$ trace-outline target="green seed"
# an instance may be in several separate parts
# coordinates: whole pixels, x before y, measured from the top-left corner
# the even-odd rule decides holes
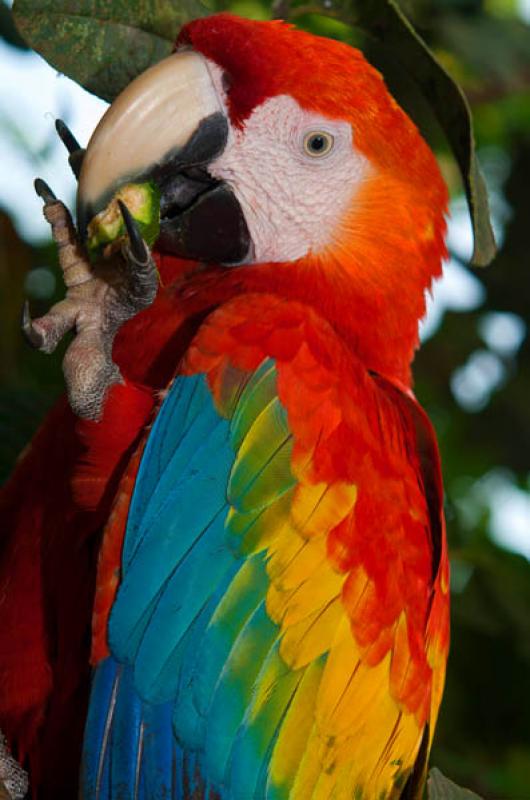
[[[108,205],[92,219],[88,226],[87,235],[87,248],[91,259],[97,259],[119,249],[126,235],[126,230],[117,201],[119,199],[126,205],[137,224],[144,239],[149,246],[153,244],[159,235],[160,223],[160,192],[157,186],[150,182],[139,184],[126,184],[117,191]]]

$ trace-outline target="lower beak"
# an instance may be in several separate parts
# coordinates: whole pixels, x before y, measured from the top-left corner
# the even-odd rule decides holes
[[[192,51],[184,51],[170,56],[135,79],[118,97],[103,116],[90,141],[83,159],[78,191],[78,224],[81,235],[86,236],[88,225],[95,215],[104,210],[118,189],[130,183],[154,182],[160,190],[160,233],[156,243],[158,250],[184,258],[230,265],[242,263],[250,257],[251,245],[250,235],[240,206],[231,187],[209,175],[208,165],[225,150],[229,132],[229,123],[217,91],[206,59]]]

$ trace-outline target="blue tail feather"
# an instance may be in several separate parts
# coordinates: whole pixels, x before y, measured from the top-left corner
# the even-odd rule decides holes
[[[138,777],[140,765],[139,760],[141,752],[143,734],[142,719],[142,703],[134,690],[132,670],[124,667],[122,674],[116,700],[111,730],[111,749],[110,772],[111,796],[120,797],[127,797],[131,800],[137,800],[136,789],[139,783]]]
[[[144,702],[143,709],[144,735],[143,740],[142,767],[142,775],[145,787],[146,800],[173,800],[176,796],[173,788],[176,787],[174,769],[176,759],[175,744],[172,734],[171,711],[171,704],[153,705]]]
[[[85,730],[85,743],[81,777],[81,797],[85,800],[113,800],[124,798],[128,800],[185,800],[182,785],[182,753],[172,731],[173,702],[155,705],[142,701],[134,686],[133,669],[119,664],[110,656],[96,667],[92,690],[90,709]]]
[[[104,661],[99,665],[94,674],[91,693],[91,701],[88,712],[86,726],[86,732],[91,734],[85,737],[83,757],[81,769],[82,779],[86,797],[97,800],[106,796],[101,792],[108,791],[110,776],[110,739],[113,716],[122,668],[111,658]]]

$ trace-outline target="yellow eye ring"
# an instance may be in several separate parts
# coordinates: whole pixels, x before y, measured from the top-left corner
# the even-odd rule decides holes
[[[304,137],[303,145],[305,153],[313,158],[320,158],[328,154],[334,146],[334,137],[329,133],[325,131],[310,131]]]

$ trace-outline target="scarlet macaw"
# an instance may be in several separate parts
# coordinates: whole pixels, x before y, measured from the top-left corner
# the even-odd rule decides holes
[[[82,233],[120,185],[132,179],[152,180],[161,191],[161,232],[153,253],[161,283],[155,302],[119,328],[111,355],[120,372],[97,372],[93,420],[78,418],[61,400],[24,455],[2,496],[3,528],[10,531],[1,565],[3,634],[0,644],[0,724],[20,760],[29,759],[33,797],[75,797],[81,759],[81,798],[220,798],[224,800],[318,800],[420,798],[443,685],[448,643],[448,576],[439,459],[432,427],[412,394],[410,369],[427,292],[443,260],[447,193],[433,154],[373,68],[356,49],[274,22],[255,22],[222,13],[190,23],[180,33],[174,54],[134,81],[104,116],[82,161],[77,222]],[[78,376],[94,368],[78,346],[68,373],[85,413]],[[95,337],[110,356],[105,314]],[[44,329],[26,319],[26,330],[42,338]],[[132,253],[136,233],[124,208]],[[150,255],[136,242],[136,266]]]

